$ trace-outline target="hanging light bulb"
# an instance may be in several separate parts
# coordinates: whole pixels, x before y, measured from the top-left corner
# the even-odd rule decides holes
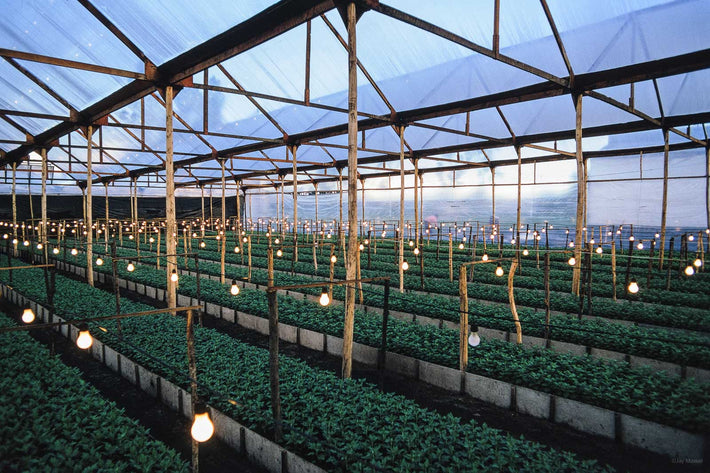
[[[597,247],[595,251],[597,254],[601,254],[603,253],[603,249],[601,245]]]
[[[129,240],[133,240],[134,238],[135,237],[131,234],[130,236],[129,234]]]
[[[8,239],[9,237],[10,236],[6,233],[4,234],[3,235],[3,239]]]
[[[405,259],[402,263],[401,267],[403,271],[407,271],[409,269],[409,265],[407,261]]]
[[[15,237],[12,241],[13,246],[14,245],[17,245],[18,243],[18,241]]]
[[[102,266],[103,264],[103,259],[101,257],[97,257],[96,261],[96,265],[98,266]]]
[[[639,250],[643,250],[644,248],[644,244],[641,242],[640,241],[637,245],[637,249]]]
[[[52,253],[55,255],[59,254],[60,251],[58,247],[54,247],[56,248],[53,248]]]
[[[320,305],[325,307],[329,305],[331,301],[326,287],[325,286],[322,288],[322,292],[320,296],[319,301]]]
[[[464,243],[460,243],[458,246],[459,249],[462,250],[464,249]]]
[[[38,250],[42,250],[43,248],[43,247],[42,243],[38,243],[36,247],[37,247]]]
[[[502,267],[499,262],[496,268],[495,273],[495,275],[499,277],[503,276],[504,272],[503,268]]]
[[[131,262],[129,262],[126,269],[127,269],[128,272],[133,272],[135,269],[135,265]]]
[[[277,238],[275,238],[274,243],[278,245],[279,243],[280,245],[280,240],[277,236]]]
[[[23,246],[29,246],[30,242],[28,240],[24,240],[23,242]]]
[[[246,237],[245,237],[242,239],[243,243],[247,243],[248,242],[248,238]]]
[[[688,264],[685,269],[683,273],[687,276],[691,276],[695,274],[695,270],[693,265],[692,264]]]
[[[420,253],[420,251],[418,247],[414,248],[413,252],[415,255],[419,255]]]
[[[364,250],[364,246],[361,242],[361,244],[359,244],[359,250],[362,251]]]
[[[365,245],[369,245],[369,239],[365,239],[364,242]]]
[[[629,236],[629,241],[631,242],[635,241],[635,237],[632,235]]]
[[[230,289],[230,293],[235,296],[239,294],[240,290],[235,280],[232,280],[232,283]]]
[[[569,258],[568,263],[571,266],[575,266],[576,262],[576,260],[574,256],[573,256]]]
[[[86,324],[81,324],[79,327],[79,333],[76,342],[77,347],[84,350],[90,348],[93,342],[93,339]]]
[[[471,332],[468,338],[468,342],[469,346],[474,347],[476,347],[480,345],[481,341],[480,337],[478,333],[478,327],[476,326],[472,326],[471,328]]]
[[[414,244],[413,240],[409,240],[410,241],[408,243],[411,248],[412,246],[413,248]]]
[[[688,235],[688,241],[694,241],[695,238],[693,234],[689,234],[691,235]]]
[[[570,241],[568,246],[571,248],[574,248],[575,244],[574,241]]]
[[[201,248],[205,248],[206,246],[206,242],[205,244],[204,240],[201,240],[199,244],[200,249]]]
[[[526,248],[524,248],[522,253],[524,257],[529,255],[529,250]]]
[[[235,246],[234,248],[234,252],[238,254],[238,252],[239,254],[241,250],[239,246]]]
[[[485,252],[482,257],[482,261],[488,261],[489,257]]]
[[[695,268],[700,268],[702,265],[702,260],[700,258],[696,258],[693,263],[693,266],[697,267]]]
[[[23,311],[21,318],[24,323],[28,324],[32,323],[35,319],[35,315],[33,311],[30,307],[26,307]]]
[[[214,426],[205,405],[199,402],[195,407],[195,413],[192,427],[191,428],[191,435],[194,440],[198,442],[204,442],[210,439],[214,432]]]
[[[337,256],[333,254],[330,258],[330,262],[334,264],[335,263],[337,262]]]
[[[628,288],[627,286],[627,291],[632,294],[635,294],[639,292],[639,288],[638,284],[635,279],[636,278],[632,278],[629,283]]]
[[[327,239],[331,239],[332,236],[331,233],[328,233],[326,236]]]
[[[178,282],[178,275],[176,269],[173,269],[170,276],[170,280],[173,282]]]
[[[72,256],[76,256],[78,254],[78,250],[76,248],[72,248],[71,253]]]
[[[149,243],[154,243],[155,241],[156,240],[152,237],[149,238]]]
[[[197,237],[197,233],[195,232],[192,233],[192,238],[196,238]]]
[[[282,257],[283,253],[282,249],[280,247],[278,250],[277,248],[276,256],[278,257]]]
[[[656,237],[654,238],[659,238],[660,236],[659,232],[658,234],[657,232],[654,236]]]
[[[593,238],[588,242],[592,245],[596,244],[595,243],[595,240]]]
[[[382,238],[385,238],[386,237],[386,233],[384,230],[381,235]]]

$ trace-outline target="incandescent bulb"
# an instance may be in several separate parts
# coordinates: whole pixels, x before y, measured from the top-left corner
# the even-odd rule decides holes
[[[23,241],[23,246],[29,246],[30,242],[28,240],[24,240],[26,241]]]
[[[499,277],[503,276],[504,272],[504,271],[501,265],[499,263],[495,271],[495,275]]]
[[[603,249],[602,246],[598,246],[595,251],[597,254],[601,254],[603,253]]]
[[[459,249],[463,250],[464,248],[464,243],[460,243],[458,246]]]
[[[242,239],[243,243],[247,243],[248,242],[248,238],[246,237],[245,237]]]
[[[488,261],[489,257],[487,254],[483,254],[482,259],[482,261]]]
[[[133,235],[129,235],[129,240],[133,240],[134,238],[134,236]]]
[[[173,269],[170,276],[170,280],[173,282],[178,282],[178,275],[175,269]]]
[[[576,260],[574,256],[573,256],[569,258],[568,263],[570,266],[574,266],[576,264]]]
[[[76,341],[76,345],[81,349],[88,349],[93,344],[93,339],[86,325],[82,325],[79,329],[79,333]]]
[[[407,261],[403,261],[401,267],[403,271],[405,271],[409,269],[409,265]]]
[[[478,330],[471,332],[468,338],[468,342],[469,346],[474,347],[479,346],[481,341],[481,340],[478,334]]]
[[[15,237],[12,241],[13,245],[17,245],[18,243],[18,241]]]
[[[127,266],[127,271],[129,272],[133,272],[135,269],[135,267],[133,263],[131,262],[129,262]]]
[[[413,252],[415,255],[419,255],[420,253],[420,251],[418,247],[414,248]]]
[[[200,248],[204,248],[206,247],[206,243],[204,241],[200,241],[199,246]]]
[[[54,249],[53,247],[52,253],[56,255],[59,254],[60,251],[59,248],[55,247]]]
[[[278,249],[276,253],[277,258],[278,257],[281,257],[283,255],[283,251],[280,249]]]
[[[693,266],[697,267],[695,268],[700,268],[702,265],[702,260],[700,258],[696,258],[693,263]]]
[[[149,239],[149,243],[154,243],[154,241],[155,241],[153,237],[150,237]]]
[[[241,251],[239,246],[235,246],[234,251],[234,252],[238,254]]]
[[[629,293],[634,294],[638,293],[639,292],[639,288],[638,284],[635,279],[631,279],[630,281],[627,289]]]
[[[100,257],[99,256],[96,260],[96,265],[99,266],[103,265],[103,259]]]
[[[326,287],[323,287],[319,300],[320,305],[325,307],[329,305],[331,301],[330,302],[330,298],[326,289]]]
[[[278,245],[279,243],[280,245],[280,240],[279,238],[275,238],[274,243]]]
[[[364,250],[364,245],[362,244],[359,245],[359,250],[362,251]]]
[[[632,234],[629,238],[629,241],[633,242],[634,240],[635,242],[635,238]]]
[[[37,249],[39,250],[43,249],[43,247],[42,243],[38,243],[37,245]]]
[[[694,241],[694,235],[690,234],[692,235],[688,235],[688,241]]]
[[[76,248],[72,248],[71,253],[71,255],[76,256],[78,254],[78,250]]]
[[[26,307],[23,311],[21,318],[23,322],[27,324],[32,323],[35,319],[35,315],[33,311],[30,307]]]
[[[526,256],[528,256],[529,255],[529,251],[526,247],[523,251],[523,255]]]
[[[644,246],[642,242],[639,242],[637,245],[637,249],[639,250],[643,250]]]
[[[689,264],[686,268],[685,267],[684,273],[686,276],[690,276],[694,275],[695,271],[694,266]]]
[[[196,406],[194,420],[191,429],[191,435],[194,440],[198,442],[204,442],[210,439],[214,432],[214,426],[205,407],[203,406]]]
[[[337,261],[337,256],[335,255],[331,255],[330,260],[331,263],[336,263]]]
[[[235,295],[234,296],[238,295],[240,291],[238,286],[237,285],[235,280],[233,280],[232,283],[230,290],[231,295]]]

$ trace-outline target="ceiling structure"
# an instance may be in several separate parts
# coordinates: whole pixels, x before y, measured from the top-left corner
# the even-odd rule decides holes
[[[86,181],[86,127],[93,125],[92,182],[126,186],[134,179],[143,188],[164,189],[165,129],[164,86],[174,84],[179,92],[174,101],[176,186],[197,187],[222,181],[219,160],[225,157],[230,186],[239,180],[246,189],[290,184],[295,148],[299,183],[335,181],[347,163],[347,35],[335,1],[266,0],[191,2],[185,0],[166,2],[87,0],[65,2],[9,0],[0,22],[0,177],[7,191],[13,161],[18,164],[18,178],[39,183],[39,151],[47,148],[51,184],[75,186]],[[710,121],[710,38],[710,2],[703,0],[514,0],[462,1],[361,0],[358,27],[358,171],[362,180],[399,173],[399,138],[395,127],[403,126],[408,173],[415,158],[422,173],[517,165],[516,146],[524,150],[523,164],[574,159],[575,113],[572,97],[583,94],[584,158],[624,156],[663,152],[663,129],[670,132],[670,152],[708,147],[707,126]]]

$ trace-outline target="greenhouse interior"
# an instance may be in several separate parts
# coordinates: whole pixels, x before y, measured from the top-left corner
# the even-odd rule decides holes
[[[207,1],[5,0],[0,18],[0,282],[0,472],[74,471],[209,472],[707,472],[710,459],[710,277],[704,271],[710,247],[710,3],[706,0],[279,0]]]

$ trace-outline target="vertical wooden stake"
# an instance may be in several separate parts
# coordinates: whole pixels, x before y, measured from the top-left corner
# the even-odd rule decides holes
[[[616,287],[617,283],[616,260],[616,243],[614,239],[612,239],[611,244],[611,260],[612,282],[612,296],[614,301],[618,300],[617,299],[617,289]]]
[[[165,156],[166,182],[166,254],[169,255],[166,259],[167,298],[168,308],[174,308],[177,304],[177,283],[171,280],[171,272],[177,271],[176,244],[176,226],[174,174],[173,157],[173,87],[168,85],[165,90],[166,126],[166,152]]]
[[[404,272],[403,268],[404,254],[404,210],[405,188],[404,163],[404,128],[401,124],[399,127],[400,147],[400,191],[399,214],[399,231],[398,246],[399,244],[398,259],[399,289],[402,294],[404,291]]]
[[[92,139],[93,127],[88,125],[87,130],[87,170],[86,193],[86,208],[87,244],[86,252],[87,256],[87,267],[86,271],[87,281],[90,286],[94,286],[93,273],[93,253],[92,210]]]
[[[666,233],[667,207],[668,193],[669,158],[669,129],[663,129],[664,145],[664,154],[663,181],[662,202],[661,229],[659,255],[659,269],[663,270]]]
[[[449,233],[448,250],[448,255],[449,273],[450,281],[453,282],[453,240],[452,233]]]
[[[48,264],[48,233],[49,231],[47,225],[47,198],[46,189],[48,169],[47,156],[47,152],[46,148],[42,148],[41,152],[42,164],[41,193],[41,226],[40,241],[43,246],[43,257],[44,255],[43,263]]]
[[[191,393],[191,411],[194,418],[195,408],[198,402],[197,377],[196,359],[194,347],[194,333],[193,314],[192,310],[187,310],[186,327],[187,351]],[[196,440],[192,439],[192,472],[199,472],[199,444]]]
[[[160,225],[158,225],[157,241],[156,250],[156,269],[160,269],[160,263],[161,243],[161,236],[162,230]]]
[[[517,260],[513,260],[509,271],[507,284],[508,288],[508,292],[509,302],[515,325],[516,331],[516,344],[522,344],[522,330],[517,311],[514,296],[514,292],[513,281],[516,269],[518,264]]]
[[[225,169],[226,159],[220,159],[222,192],[221,199],[221,217],[220,224],[222,231],[221,230],[220,247],[220,283],[224,285],[225,283],[225,260],[227,232],[226,219],[226,192]],[[220,233],[218,229],[218,236]]]
[[[272,290],[274,283],[273,254],[273,247],[267,247],[267,257],[268,287],[267,294],[269,314],[269,362],[270,384],[272,415],[274,423],[274,433],[275,441],[280,442],[282,435],[282,424],[280,394],[279,377],[279,327],[278,304],[277,293]]]
[[[575,225],[575,239],[574,256],[576,261],[573,272],[572,293],[579,296],[580,279],[582,238],[584,210],[584,197],[586,186],[584,179],[585,174],[582,141],[582,94],[578,94],[573,96],[576,115],[575,142],[576,146],[577,180],[577,205]]]
[[[460,303],[459,312],[460,316],[459,323],[459,369],[463,372],[466,370],[468,362],[468,332],[469,328],[468,317],[468,312],[469,308],[468,303],[467,280],[467,273],[465,265],[461,265],[459,268],[459,295]]]
[[[248,235],[247,238],[248,263],[248,275],[247,277],[249,282],[251,282],[252,272],[252,250],[251,235]]]
[[[545,301],[544,299],[545,307],[545,339],[549,341],[550,333],[550,280],[549,282],[550,274],[550,256],[549,252],[545,252],[544,259],[544,293]]]

